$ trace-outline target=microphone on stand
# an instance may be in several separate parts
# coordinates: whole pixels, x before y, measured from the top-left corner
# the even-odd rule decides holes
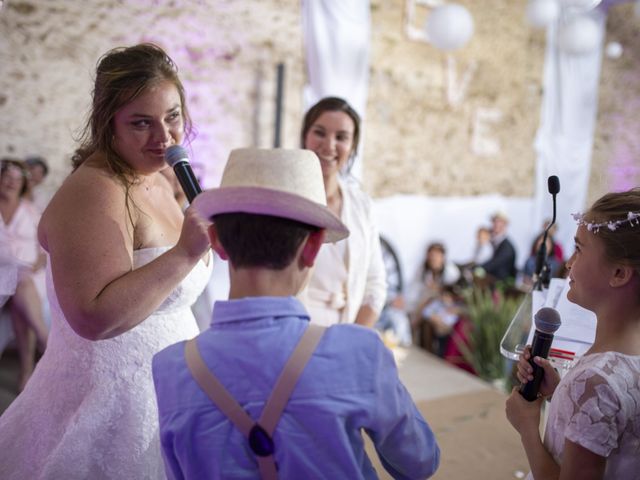
[[[500,350],[503,355],[512,360],[517,360],[530,331],[533,314],[534,297],[545,287],[549,285],[550,270],[546,261],[546,242],[549,230],[555,224],[556,216],[556,196],[560,190],[560,184],[557,176],[549,176],[548,181],[548,190],[553,198],[553,216],[551,221],[544,231],[542,242],[537,251],[533,287],[527,291],[501,341]],[[533,341],[536,352],[531,351],[534,356],[546,357],[548,353],[554,333],[560,325],[560,319],[558,313],[550,308],[543,308],[535,314],[535,324],[536,328]],[[525,390],[527,396],[533,396],[529,391],[533,386],[521,387],[521,391]],[[532,400],[537,396],[540,380],[539,378]],[[541,368],[530,361],[535,371]],[[545,348],[545,342],[549,344]],[[547,312],[549,309],[552,313]]]
[[[533,380],[526,383],[521,384],[519,391],[524,398],[528,401],[534,401],[537,397],[544,374],[544,369],[532,360],[536,357],[547,358],[553,340],[554,334],[557,331],[561,324],[560,316],[557,310],[547,307],[543,307],[535,314],[534,319],[536,329],[534,334],[529,362],[533,369]]]
[[[190,204],[193,200],[202,190],[194,173],[189,162],[187,150],[183,147],[179,145],[173,145],[168,148],[165,153],[165,160],[173,169],[183,190],[187,197]]]
[[[560,190],[560,185],[559,178],[554,175],[549,177],[548,178],[548,192],[552,195],[553,211],[552,219],[544,231],[542,242],[538,250],[536,258],[535,278],[534,289],[538,290],[542,290],[542,287],[548,287],[550,279],[549,278],[550,273],[549,268],[546,262],[548,251],[547,253],[546,243],[549,231],[556,221],[556,196]]]

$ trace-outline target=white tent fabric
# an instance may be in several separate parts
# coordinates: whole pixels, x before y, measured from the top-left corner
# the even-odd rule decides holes
[[[537,155],[533,222],[532,227],[540,229],[544,220],[552,216],[551,196],[547,188],[548,175],[558,175],[562,189],[557,197],[557,222],[559,227],[557,238],[568,254],[571,254],[575,227],[571,214],[585,209],[591,166],[592,145],[598,106],[598,90],[606,14],[597,8],[589,14],[596,22],[600,30],[600,40],[598,48],[588,53],[577,55],[564,52],[557,45],[558,25],[550,26],[547,33],[547,44],[545,57],[541,119],[535,142],[535,148]],[[568,20],[567,14],[563,14],[559,24]]]
[[[302,23],[309,83],[305,86],[304,95],[305,111],[324,96],[339,96],[348,101],[363,119],[366,111],[369,75],[370,35],[370,9],[369,0],[302,0]],[[356,177],[360,177],[361,167],[357,158],[351,171]],[[360,152],[363,144],[361,133]]]

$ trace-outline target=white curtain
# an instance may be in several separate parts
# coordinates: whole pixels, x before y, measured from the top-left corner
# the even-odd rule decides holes
[[[547,188],[547,177],[555,174],[560,178],[561,190],[557,198],[557,221],[559,228],[557,237],[567,254],[571,254],[576,226],[570,214],[585,210],[590,174],[593,139],[598,103],[598,90],[606,15],[597,9],[589,13],[600,29],[600,41],[597,49],[579,56],[566,53],[557,47],[557,24],[548,28],[545,60],[541,120],[535,143],[537,157],[533,225],[535,231],[541,229],[544,219],[551,218],[552,210],[551,197]],[[560,22],[567,21],[565,16]]]
[[[369,75],[370,33],[370,9],[369,0],[302,0],[302,19],[308,77],[308,83],[305,87],[304,94],[305,111],[324,96],[338,96],[348,101],[363,119],[366,111]],[[361,167],[359,159],[355,160],[352,172],[356,177],[360,177]],[[359,148],[361,154],[364,142],[362,132]]]

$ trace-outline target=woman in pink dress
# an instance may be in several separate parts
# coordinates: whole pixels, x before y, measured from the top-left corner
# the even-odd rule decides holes
[[[3,250],[8,251],[15,262],[18,273],[15,291],[7,302],[20,359],[20,370],[18,384],[19,391],[22,391],[34,368],[35,363],[36,343],[43,351],[47,341],[48,330],[43,318],[42,301],[35,283],[42,280],[46,263],[46,256],[38,244],[37,235],[37,227],[40,215],[34,206],[25,198],[27,191],[27,169],[21,161],[13,159],[3,159],[0,174],[0,235],[3,245]]]

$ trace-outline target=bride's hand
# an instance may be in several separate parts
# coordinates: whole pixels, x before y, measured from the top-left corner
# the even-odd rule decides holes
[[[203,219],[191,205],[184,211],[184,219],[180,236],[176,247],[182,250],[185,254],[191,258],[201,258],[210,248],[210,243],[208,233],[208,227],[212,224],[208,221]]]

